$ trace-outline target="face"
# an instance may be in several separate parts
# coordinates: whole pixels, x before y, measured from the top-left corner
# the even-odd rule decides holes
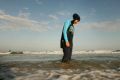
[[[76,21],[75,19],[73,24],[75,25],[79,23],[81,21],[77,20]]]

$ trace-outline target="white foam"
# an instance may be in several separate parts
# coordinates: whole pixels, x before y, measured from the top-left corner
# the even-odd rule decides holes
[[[91,70],[87,71],[84,71],[77,74],[72,71],[71,73],[71,70],[66,70],[66,68],[63,72],[63,69],[61,74],[61,70],[56,70],[58,71],[54,70],[47,70],[49,71],[45,70],[39,70],[33,74],[29,75],[24,77],[24,76],[17,77],[15,80],[43,80],[41,79],[48,80],[90,80],[88,79],[93,80],[102,80],[100,79],[105,80],[119,80],[120,78],[119,72],[112,72],[112,70],[108,70],[111,72],[104,71],[96,70],[89,71]]]
[[[109,54],[120,53],[120,51],[108,50],[73,50],[73,54],[104,54],[102,53],[106,54]],[[63,51],[61,50],[57,50],[59,51],[23,51],[24,54],[63,54]],[[10,52],[0,52],[0,54],[10,54]]]
[[[107,54],[120,53],[120,52],[116,52],[114,51],[113,53],[113,50],[77,50],[72,52],[74,53],[72,54],[104,54],[102,53]],[[27,54],[63,54],[63,51],[61,50],[57,51],[45,51],[35,52],[25,51],[22,53]]]
[[[10,52],[0,52],[0,54],[10,54]]]

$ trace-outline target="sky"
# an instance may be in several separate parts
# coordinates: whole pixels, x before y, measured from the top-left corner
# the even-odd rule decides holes
[[[75,26],[75,32],[73,42],[74,40],[74,45],[73,49],[76,50],[113,50],[120,49],[120,8],[120,4],[119,6],[120,0],[0,0],[0,51],[16,50],[23,51],[31,51],[52,50],[61,50],[60,45],[60,40],[63,26],[65,21],[68,20],[72,20],[72,15],[75,13],[79,14],[81,18],[81,20],[79,24]]]

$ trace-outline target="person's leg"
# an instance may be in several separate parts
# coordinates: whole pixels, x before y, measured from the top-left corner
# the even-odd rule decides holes
[[[71,54],[71,47],[67,47],[67,62],[70,62]]]
[[[69,60],[71,60],[72,54],[72,48],[73,50],[72,46],[70,49]]]
[[[68,62],[69,60],[70,52],[70,48],[68,47],[64,47],[63,50],[64,56],[63,54],[62,62]]]
[[[65,51],[65,47],[61,49],[63,49],[63,55],[62,62],[66,61],[65,60],[65,55],[66,57]]]

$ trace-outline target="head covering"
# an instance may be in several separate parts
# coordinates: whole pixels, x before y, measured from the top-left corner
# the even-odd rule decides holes
[[[73,19],[76,20],[80,21],[80,16],[76,13],[73,14]]]

